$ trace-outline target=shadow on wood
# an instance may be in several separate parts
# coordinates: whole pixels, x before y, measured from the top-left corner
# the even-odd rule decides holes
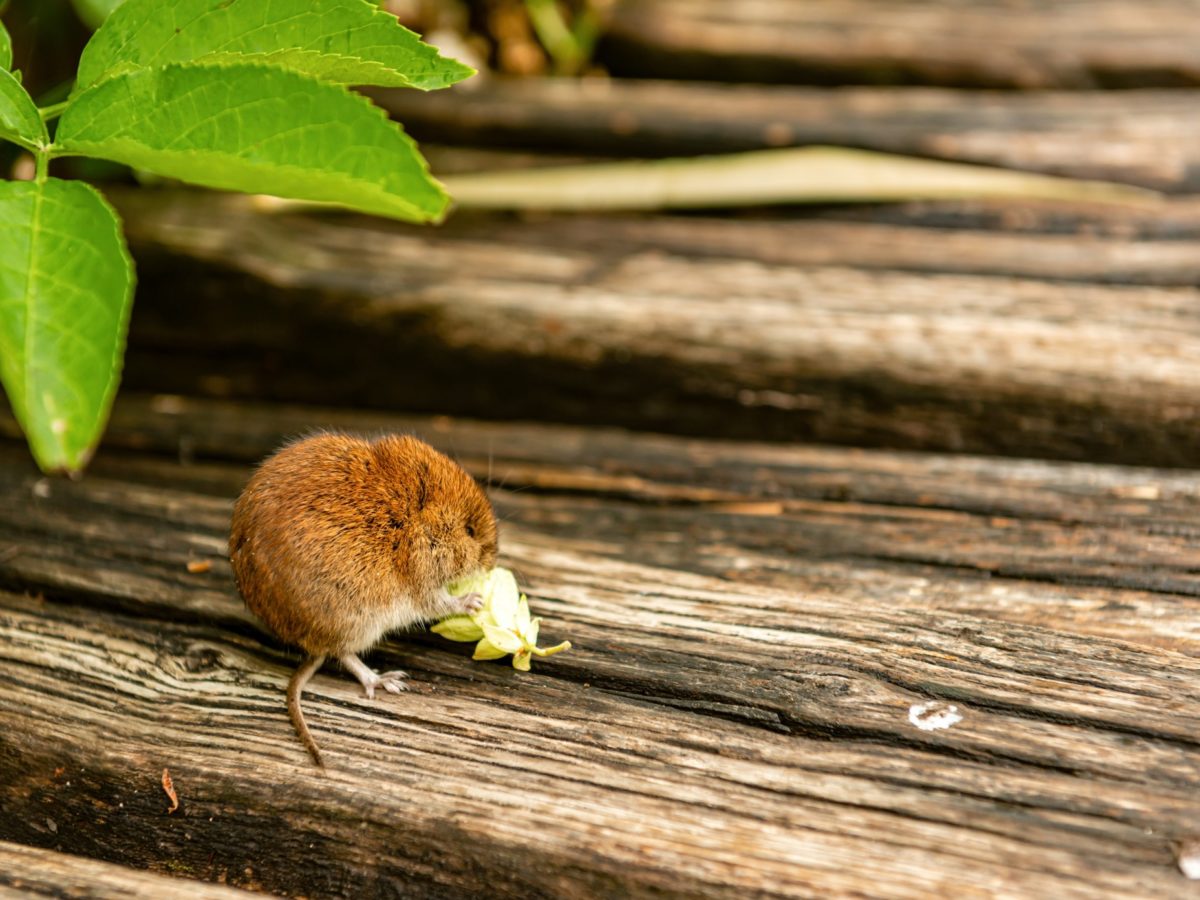
[[[1020,237],[958,234],[959,273],[932,273],[940,231],[896,228],[890,257],[864,267],[854,246],[863,230],[818,220],[784,226],[760,246],[737,222],[623,218],[523,224],[502,218],[462,221],[437,232],[338,218],[256,214],[244,198],[170,193],[117,195],[140,265],[142,289],[133,319],[126,384],[182,392],[602,424],[725,436],[999,453],[1139,464],[1190,465],[1200,432],[1200,331],[1194,314],[1200,294],[1192,286],[1119,285],[1093,280],[1126,252],[1098,243],[1093,264],[1076,256],[1050,281],[1051,261],[997,262]],[[1148,238],[1146,266],[1130,280],[1186,280],[1173,241]],[[787,237],[825,250],[790,250]]]

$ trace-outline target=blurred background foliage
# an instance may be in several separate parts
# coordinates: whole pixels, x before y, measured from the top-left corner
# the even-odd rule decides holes
[[[466,57],[479,69],[517,76],[546,75],[598,74],[591,64],[596,45],[613,4],[611,0],[477,0],[383,0],[380,5],[397,16],[400,21],[454,55]]]
[[[592,61],[614,0],[381,0],[378,5],[449,55],[473,65],[483,76],[490,72],[510,76],[572,75],[603,76],[603,71]],[[14,66],[39,105],[49,105],[67,97],[77,62],[90,33],[122,0],[0,0],[0,17],[11,34],[14,46]],[[113,177],[120,168],[84,160],[59,162],[64,174],[93,178]],[[0,141],[0,173],[20,176],[20,151],[12,144]]]
[[[467,57],[477,68],[509,75],[527,75],[596,73],[590,62],[614,0],[397,0],[380,0],[379,6],[394,14],[403,24],[443,47],[449,54]],[[36,97],[70,78],[88,35],[121,0],[11,0],[0,5],[0,14],[13,36],[17,68],[22,70]]]

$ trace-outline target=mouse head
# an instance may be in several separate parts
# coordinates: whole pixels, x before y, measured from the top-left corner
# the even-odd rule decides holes
[[[415,592],[426,594],[475,571],[491,569],[496,563],[498,536],[493,508],[477,482],[458,464],[424,442],[409,436],[387,436],[372,442],[373,467],[385,489],[386,521],[397,567]]]

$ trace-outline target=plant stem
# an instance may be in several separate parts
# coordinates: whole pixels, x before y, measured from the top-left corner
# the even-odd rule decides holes
[[[564,20],[556,0],[525,0],[526,10],[538,38],[552,58],[560,74],[571,73],[584,61],[584,52],[575,35]]]
[[[50,159],[50,153],[46,150],[36,150],[34,154],[36,166],[35,180],[40,185],[46,183],[48,176],[48,166]]]
[[[570,641],[564,641],[559,644],[548,648],[541,648],[534,646],[527,648],[534,654],[543,657],[553,655],[559,652],[571,649],[571,645]]]
[[[45,107],[38,109],[43,121],[48,122],[60,116],[66,107],[69,101],[64,101]]]
[[[601,16],[589,1],[577,17],[573,30],[573,36],[581,64],[592,59],[601,32],[602,24]]]

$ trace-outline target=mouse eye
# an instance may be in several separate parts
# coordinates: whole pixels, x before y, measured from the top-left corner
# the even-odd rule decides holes
[[[476,534],[474,526],[469,523],[466,527],[466,533],[469,537],[474,538]]]

